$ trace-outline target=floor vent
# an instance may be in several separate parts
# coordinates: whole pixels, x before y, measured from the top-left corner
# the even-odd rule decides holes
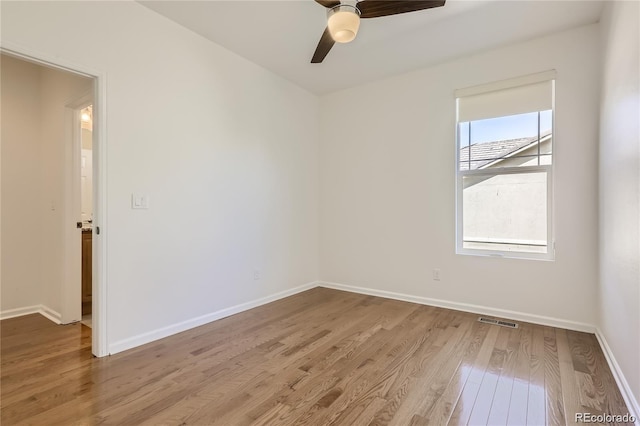
[[[512,328],[518,328],[518,323],[500,320],[484,317],[480,317],[479,316],[478,321],[484,323],[498,325],[507,327]]]

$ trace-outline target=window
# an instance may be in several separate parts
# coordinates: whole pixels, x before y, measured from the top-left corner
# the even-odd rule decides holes
[[[538,259],[552,259],[554,254],[552,236],[552,195],[553,133],[554,71],[514,79],[456,91],[457,105],[457,144],[456,148],[457,192],[457,254],[479,254]]]

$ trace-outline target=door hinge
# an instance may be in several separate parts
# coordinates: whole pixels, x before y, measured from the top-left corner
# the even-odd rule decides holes
[[[95,227],[96,231],[96,235],[99,235],[100,233],[100,227],[98,226]]]

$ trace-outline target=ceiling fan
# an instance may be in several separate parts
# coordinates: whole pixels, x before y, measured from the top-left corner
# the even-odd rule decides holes
[[[328,9],[328,22],[312,58],[310,63],[321,63],[336,42],[347,43],[354,39],[358,31],[360,19],[380,17],[444,6],[446,0],[368,0],[339,2],[339,0],[314,0]]]

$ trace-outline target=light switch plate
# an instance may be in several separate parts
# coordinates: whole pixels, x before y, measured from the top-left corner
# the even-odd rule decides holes
[[[149,196],[145,194],[132,193],[131,204],[131,208],[134,209],[148,209],[149,207]]]

